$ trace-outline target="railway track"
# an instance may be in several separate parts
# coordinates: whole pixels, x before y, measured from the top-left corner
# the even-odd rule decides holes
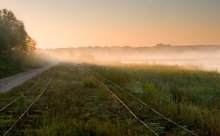
[[[194,132],[190,130],[185,126],[178,123],[170,119],[153,108],[147,104],[137,97],[127,91],[115,83],[105,77],[96,71],[81,65],[80,65],[82,69],[83,69],[95,80],[109,91],[119,102],[123,104],[123,105],[134,117],[136,119],[143,125],[154,135],[162,135],[160,136],[167,135],[165,134],[170,132],[168,131],[176,130],[174,131],[178,130],[181,134],[182,135],[191,135],[196,136],[198,135]]]
[[[33,87],[37,85],[38,81],[34,84],[26,91],[25,92],[26,95],[22,94],[16,98],[8,104],[1,109],[0,114],[0,123],[2,123],[0,127],[0,135],[2,135],[4,136],[12,134],[12,135],[16,133],[18,135],[22,135],[22,129],[29,128],[32,126],[33,120],[37,118],[42,112],[42,110],[38,107],[36,103],[44,100],[43,96],[42,96],[45,91],[49,86],[53,78],[51,77],[46,81],[46,85],[41,88],[39,89],[41,90],[34,91],[29,94],[28,93]],[[14,130],[16,129],[14,128],[20,128],[18,129]]]
[[[19,100],[23,97],[29,92],[37,85],[40,80],[37,80],[29,89],[24,92],[20,92],[20,95],[15,98],[10,102],[1,108],[0,109],[0,114],[2,112],[10,106]]]
[[[179,124],[168,118],[144,102],[140,99],[113,82],[94,70],[86,67],[82,65],[80,65],[83,70],[87,73],[98,83],[103,87],[116,99],[122,104],[125,108],[134,118],[136,120],[145,127],[149,131],[145,131],[151,135],[162,136],[174,130],[181,132],[181,135],[193,135],[198,136],[194,132],[184,126]],[[22,135],[22,130],[29,128],[33,129],[39,126],[36,123],[40,116],[43,112],[45,104],[43,106],[38,103],[45,103],[43,99],[47,99],[44,93],[50,84],[52,77],[46,81],[45,86],[35,92],[29,93],[27,91],[16,98],[8,104],[1,109],[0,114],[0,123],[5,121],[5,125],[0,125],[0,135],[11,135],[15,134]],[[34,83],[29,90],[36,85]]]

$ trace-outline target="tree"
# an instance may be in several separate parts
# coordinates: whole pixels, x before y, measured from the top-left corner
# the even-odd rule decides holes
[[[16,18],[13,12],[9,10],[5,9],[1,10],[0,11],[0,55],[20,54],[24,55],[33,54],[36,48],[36,43],[28,34],[25,29],[24,23]]]
[[[6,9],[2,9],[1,11],[0,9],[0,78],[8,76],[22,71],[26,68],[32,65],[33,66],[34,65],[33,61],[34,57],[31,57],[34,53],[36,49],[36,43],[28,34],[25,29],[24,23],[16,18],[16,17],[12,11]]]

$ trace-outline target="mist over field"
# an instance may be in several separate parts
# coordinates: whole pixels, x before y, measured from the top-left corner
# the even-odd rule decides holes
[[[37,52],[38,55],[44,58],[47,58],[52,61],[59,61],[80,62],[84,62],[97,64],[122,64],[120,63],[127,64],[147,64],[154,65],[152,64],[161,65],[175,65],[180,66],[185,68],[205,70],[214,71],[220,71],[220,46],[216,45],[211,45],[207,46],[203,45],[197,46],[175,46],[159,44],[153,47],[90,47],[72,48],[50,49],[38,49]]]
[[[54,0],[0,0],[0,136],[58,136],[62,135],[67,136],[220,136],[220,26],[219,8],[220,0]]]

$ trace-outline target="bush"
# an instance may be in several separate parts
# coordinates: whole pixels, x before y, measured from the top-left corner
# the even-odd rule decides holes
[[[83,86],[85,87],[92,88],[96,88],[97,86],[97,85],[93,80],[89,79],[85,79],[84,81],[83,79]]]

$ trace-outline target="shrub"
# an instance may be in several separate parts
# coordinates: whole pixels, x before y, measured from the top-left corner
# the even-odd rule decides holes
[[[97,85],[93,80],[89,79],[85,79],[84,81],[83,79],[83,86],[85,87],[92,88],[96,88],[97,86]]]

